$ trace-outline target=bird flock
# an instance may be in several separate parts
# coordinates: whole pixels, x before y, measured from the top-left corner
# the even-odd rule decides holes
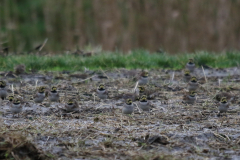
[[[118,96],[126,101],[122,107],[122,113],[125,115],[133,114],[135,106],[133,102],[136,101],[138,102],[137,105],[141,110],[147,112],[151,111],[151,105],[148,99],[150,93],[146,92],[145,86],[149,83],[149,76],[147,71],[142,71],[137,78],[136,86],[133,93],[126,93]],[[186,65],[186,70],[185,70],[182,78],[187,84],[187,88],[188,92],[183,96],[182,102],[188,104],[194,104],[196,101],[196,97],[197,91],[200,86],[197,78],[194,74],[195,66],[193,59],[189,59],[189,61]],[[7,99],[9,102],[7,103],[13,116],[22,112],[25,105],[28,104],[23,98],[18,96],[8,95],[8,89],[5,80],[0,80],[0,97],[3,101]],[[47,97],[50,104],[56,102],[60,102],[60,97],[57,86],[54,86],[49,89],[44,86],[39,86],[37,92],[33,95],[32,95],[34,103],[41,104],[45,99]],[[227,111],[229,107],[229,102],[233,101],[233,97],[227,93],[223,92],[216,96],[216,99],[220,101],[218,105],[219,115]],[[66,112],[74,112],[78,111],[80,107],[76,99],[70,98],[65,102],[64,107]],[[109,98],[108,94],[109,94],[104,84],[100,84],[95,91],[98,98],[103,100]]]

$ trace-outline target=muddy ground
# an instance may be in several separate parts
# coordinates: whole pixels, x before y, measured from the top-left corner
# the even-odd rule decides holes
[[[6,100],[1,101],[0,112],[0,159],[9,158],[22,159],[27,157],[30,159],[155,159],[202,159],[206,158],[217,159],[240,159],[240,130],[239,89],[240,73],[239,68],[217,69],[205,68],[206,80],[202,68],[196,70],[195,74],[199,79],[201,86],[197,93],[197,100],[194,105],[190,105],[182,103],[182,95],[187,92],[186,88],[187,84],[182,79],[183,71],[174,71],[161,69],[157,70],[149,70],[150,81],[146,88],[152,96],[150,101],[152,106],[151,112],[145,113],[138,109],[136,101],[135,104],[135,110],[133,116],[122,116],[121,111],[124,102],[119,96],[121,93],[132,92],[136,84],[136,80],[133,76],[141,70],[129,70],[121,69],[110,71],[88,71],[71,73],[67,71],[61,72],[38,72],[16,75],[11,72],[0,72],[1,79],[6,81],[10,90],[14,90],[14,94],[23,97],[30,104],[25,106],[23,111],[18,117],[11,114]],[[61,96],[61,103],[55,103],[49,104],[47,97],[42,105],[38,105],[32,102],[32,95],[36,92],[36,87],[41,85],[50,86],[57,86]],[[225,116],[217,116],[218,112],[217,103],[214,98],[217,93],[226,88],[236,97],[229,110]],[[68,97],[74,97],[80,104],[80,112],[70,113],[63,112],[64,104]],[[95,90],[100,83],[104,83],[109,92],[109,99],[100,101],[96,96]]]

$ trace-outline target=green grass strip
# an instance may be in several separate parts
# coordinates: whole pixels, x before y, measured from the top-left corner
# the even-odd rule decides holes
[[[197,66],[206,65],[215,68],[226,68],[230,67],[239,66],[240,58],[240,52],[236,51],[227,52],[218,54],[209,52],[201,51],[189,54],[184,53],[182,54],[173,55],[156,53],[150,53],[144,50],[135,50],[128,54],[124,54],[117,52],[102,52],[90,57],[86,57],[71,55],[62,54],[60,55],[36,56],[38,55],[12,55],[4,56],[0,57],[0,70],[3,71],[9,70],[13,70],[14,66],[18,64],[25,64],[27,69],[55,71],[67,70],[71,71],[75,71],[84,70],[85,67],[92,70],[105,69],[123,68],[132,69],[156,69],[160,68],[171,69],[183,69],[189,58],[193,58]]]

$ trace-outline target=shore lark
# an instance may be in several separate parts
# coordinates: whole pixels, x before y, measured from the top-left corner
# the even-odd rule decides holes
[[[131,99],[133,101],[135,101],[139,99],[139,97],[134,93],[124,93],[120,95],[117,97],[124,99],[124,100]]]
[[[124,114],[132,114],[134,110],[134,107],[131,99],[127,99],[123,107],[122,112]]]
[[[139,86],[132,92],[134,93],[128,92],[130,93],[123,93],[118,95],[117,98],[120,99],[118,98],[126,100],[128,99],[131,99],[133,101],[139,101],[140,97],[138,96],[143,95],[144,89],[144,87],[140,86]]]
[[[140,86],[138,88],[139,95],[138,93],[138,99],[136,100],[140,100],[141,96],[146,95],[147,99],[153,99],[158,95],[159,89],[154,88],[150,88],[146,89],[146,87]]]
[[[97,89],[97,96],[101,99],[107,99],[108,97],[108,91],[106,90],[104,85],[102,84],[101,83]]]
[[[230,93],[224,92],[220,92],[222,93],[218,93],[215,97],[216,100],[220,102],[224,96],[226,98],[228,102],[230,102],[234,101],[235,97]]]
[[[145,87],[141,86],[138,86],[136,90],[136,94],[141,96],[144,95],[144,94],[146,91]]]
[[[45,91],[46,87],[42,86],[40,88],[39,86],[37,93],[33,96],[35,104],[36,103],[42,103],[44,101],[45,97]]]
[[[195,97],[196,93],[197,92],[192,91],[191,92],[183,96],[183,102],[189,104],[194,104],[196,100],[196,95]]]
[[[9,95],[8,98],[9,102],[12,102],[14,98],[14,96],[13,95]]]
[[[78,111],[79,109],[79,105],[77,101],[72,99],[69,99],[65,105],[65,108],[67,112],[69,112]]]
[[[227,111],[229,108],[229,104],[226,97],[222,97],[222,98],[219,104],[218,108],[220,113],[219,114],[224,112],[228,112]]]
[[[140,75],[138,79],[138,84],[141,85],[146,85],[148,82],[148,78],[149,80],[148,76],[148,72],[147,71],[143,71]]]
[[[52,87],[50,92],[48,92],[48,97],[50,102],[59,102],[59,97],[60,99],[59,93],[57,91],[57,87],[54,86]]]
[[[185,70],[184,72],[183,79],[185,82],[189,82],[191,78],[190,71],[189,70]]]
[[[9,95],[7,99],[8,99],[7,105],[11,105],[12,101],[13,103],[14,96],[13,95]]]
[[[194,72],[195,67],[195,63],[194,63],[193,59],[189,59],[189,61],[186,65],[186,70],[187,68],[190,72]]]
[[[140,86],[138,86],[134,92],[135,93],[124,93],[118,96],[118,98],[122,98],[126,100],[129,99],[131,99],[133,101],[141,99],[139,97],[140,94],[143,94],[144,90],[144,87]]]
[[[197,79],[194,75],[193,78],[192,76],[188,84],[188,89],[191,93],[191,91],[196,91],[199,87],[199,83],[198,85]]]
[[[140,98],[139,105],[139,107],[144,111],[149,111],[150,109],[150,105],[148,99],[147,101],[147,97],[148,96],[144,95]]]
[[[6,99],[7,95],[7,93],[6,82],[2,80],[0,82],[0,96],[2,100]]]
[[[18,113],[22,112],[22,108],[21,99],[17,98],[14,98],[12,101],[11,105],[10,106],[10,110],[12,113],[14,118],[15,113],[16,114],[20,114]]]

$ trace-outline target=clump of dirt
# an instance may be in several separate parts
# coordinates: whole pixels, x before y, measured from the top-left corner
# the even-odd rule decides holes
[[[33,144],[28,140],[19,132],[12,131],[11,133],[9,132],[5,133],[0,135],[0,159],[12,159],[10,158],[19,159],[40,160],[45,160],[50,158],[46,156],[46,155]]]

